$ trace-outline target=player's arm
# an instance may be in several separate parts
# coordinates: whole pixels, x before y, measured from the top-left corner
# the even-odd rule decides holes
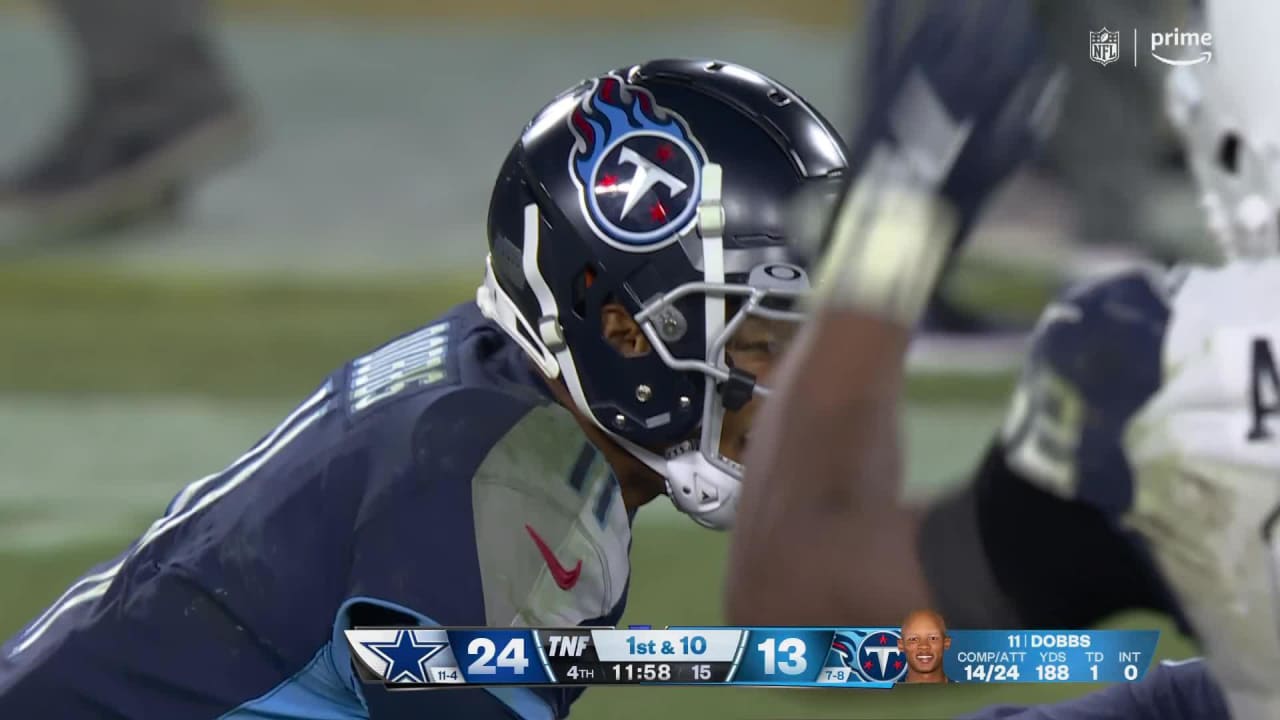
[[[850,185],[832,223],[822,267],[816,280],[818,306],[770,384],[776,388],[755,431],[730,560],[726,607],[730,621],[747,624],[893,622],[929,601],[916,550],[917,514],[901,504],[898,411],[903,355],[911,329],[952,247],[974,219],[984,200],[1036,145],[1046,112],[1044,99],[1057,91],[1038,56],[1024,3],[993,0],[976,4],[937,4],[910,42],[886,87],[891,95],[872,107],[853,146],[853,165],[862,171]],[[993,26],[1016,40],[994,49],[987,39]]]
[[[746,624],[823,624],[854,616],[871,623],[889,618],[867,614],[882,607],[916,606],[924,595],[922,577],[904,572],[892,582],[856,587],[863,580],[831,564],[857,553],[878,557],[885,568],[900,567],[913,557],[911,515],[897,505],[900,458],[896,418],[904,352],[912,323],[931,291],[951,239],[947,207],[923,188],[897,187],[892,206],[871,210],[860,207],[872,190],[866,178],[848,190],[833,230],[833,240],[818,281],[825,296],[776,373],[775,392],[754,432],[730,562],[727,613],[731,622]],[[869,227],[854,224],[863,210],[878,216]],[[876,260],[888,263],[876,277]],[[894,264],[893,252],[906,251]]]

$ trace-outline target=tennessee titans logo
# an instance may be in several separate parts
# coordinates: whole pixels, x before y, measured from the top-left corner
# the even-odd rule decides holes
[[[581,105],[570,116],[569,125],[577,140],[569,159],[569,170],[579,189],[583,212],[599,238],[619,249],[635,252],[653,251],[676,241],[694,222],[701,191],[701,168],[707,161],[705,153],[680,116],[657,105],[649,92],[610,75],[596,82]]]
[[[859,669],[863,676],[871,681],[882,681],[895,682],[903,678],[907,670],[906,655],[898,647],[899,634],[891,631],[877,631],[867,635],[858,648],[857,656]]]

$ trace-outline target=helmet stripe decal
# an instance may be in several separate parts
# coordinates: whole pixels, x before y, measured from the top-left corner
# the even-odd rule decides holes
[[[554,295],[541,274],[538,262],[540,235],[540,215],[536,204],[530,203],[524,208],[524,238],[522,258],[522,269],[530,287],[539,303],[542,318],[558,318],[558,311]],[[542,334],[543,328],[540,320],[537,338],[545,344],[549,344],[547,338]]]

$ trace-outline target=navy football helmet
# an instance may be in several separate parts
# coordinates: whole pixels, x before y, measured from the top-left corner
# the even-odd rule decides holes
[[[726,361],[725,344],[748,315],[795,322],[801,317],[793,302],[808,289],[808,277],[789,247],[788,205],[805,190],[823,188],[817,194],[833,196],[847,167],[843,145],[829,123],[796,93],[747,68],[713,60],[656,60],[589,79],[558,96],[528,124],[506,158],[493,191],[488,220],[489,253],[485,283],[477,292],[480,309],[518,342],[549,378],[562,377],[578,408],[629,451],[664,476],[674,505],[705,526],[723,528],[732,523],[743,467],[719,453],[724,410],[741,407],[756,394],[767,394],[754,377]],[[655,351],[640,357],[623,357],[603,336],[601,309],[608,301],[622,304],[639,324]]]

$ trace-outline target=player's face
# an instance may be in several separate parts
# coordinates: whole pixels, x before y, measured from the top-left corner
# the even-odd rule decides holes
[[[908,668],[916,673],[925,674],[934,672],[941,667],[944,651],[950,644],[942,628],[933,618],[927,617],[914,618],[903,628],[902,641],[902,648],[907,656]]]
[[[726,344],[726,356],[732,366],[754,376],[758,384],[767,386],[774,368],[791,341],[798,327],[795,323],[748,316]],[[723,420],[720,449],[721,455],[741,463],[750,436],[750,432],[763,399],[757,395],[739,410],[726,412]]]

